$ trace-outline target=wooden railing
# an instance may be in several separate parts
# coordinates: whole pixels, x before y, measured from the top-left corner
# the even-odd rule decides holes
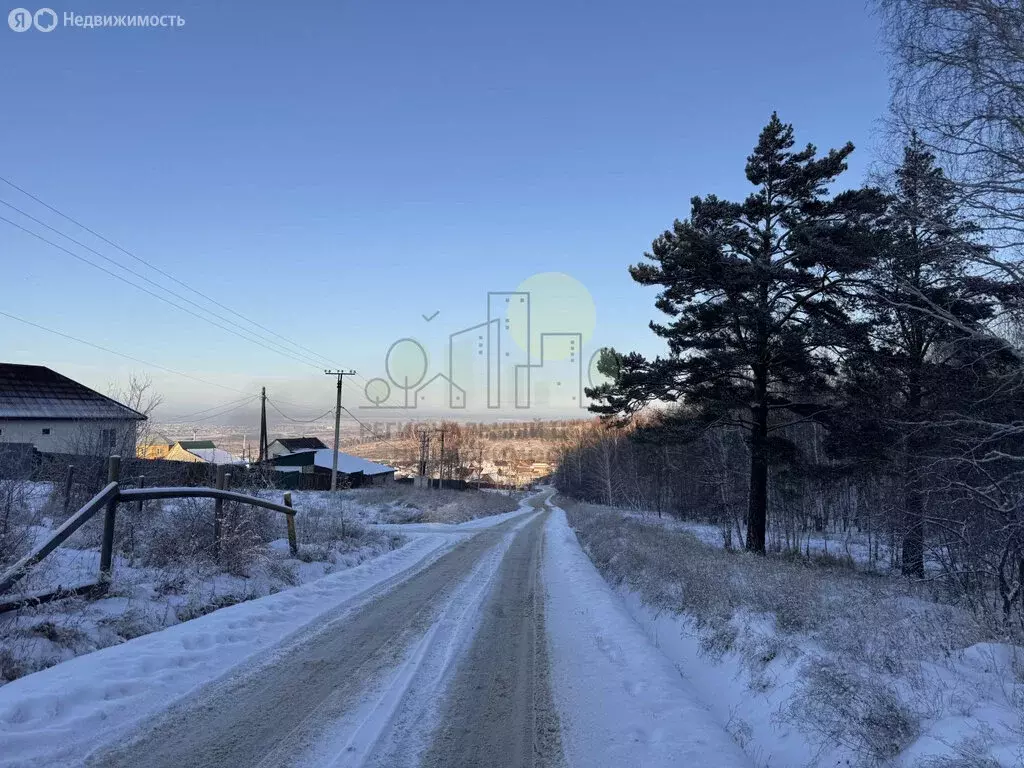
[[[108,484],[59,527],[48,540],[34,549],[0,576],[0,598],[29,573],[30,569],[52,552],[102,509],[106,510],[100,554],[99,581],[95,584],[78,587],[69,591],[78,594],[93,590],[103,593],[112,579],[114,531],[118,505],[137,501],[141,510],[141,503],[148,500],[180,498],[211,498],[215,500],[214,513],[214,548],[216,558],[220,558],[224,501],[230,501],[271,510],[287,515],[288,545],[293,556],[298,554],[297,536],[291,494],[285,491],[283,504],[228,490],[229,474],[224,466],[218,467],[217,488],[181,487],[162,487],[122,489],[120,482],[120,456],[111,456],[108,465]],[[69,594],[68,589],[24,598],[23,603],[45,602]],[[0,611],[17,607],[17,603],[0,604]]]

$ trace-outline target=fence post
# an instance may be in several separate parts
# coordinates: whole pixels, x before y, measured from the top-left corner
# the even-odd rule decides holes
[[[141,489],[146,487],[146,478],[144,475],[140,475],[138,481],[137,487]],[[137,515],[141,516],[143,511],[144,501],[137,501]]]
[[[63,515],[66,520],[69,512],[74,478],[75,466],[72,464],[68,466],[64,487],[63,500]]]
[[[224,501],[219,498],[215,500],[214,511],[214,552],[216,561],[220,561]],[[228,467],[225,465],[217,465],[216,470],[216,488],[219,490],[225,490],[227,481],[227,471]]]
[[[297,532],[293,513],[286,515],[287,521],[288,536],[290,552],[294,556],[298,556]],[[290,508],[293,507],[291,492],[284,492],[284,505]]]
[[[114,494],[107,503],[104,519],[104,524],[100,560],[100,583],[109,583],[112,576],[112,558],[115,518],[118,501],[118,494]],[[121,457],[115,455],[108,458],[108,483],[118,483],[120,476]]]

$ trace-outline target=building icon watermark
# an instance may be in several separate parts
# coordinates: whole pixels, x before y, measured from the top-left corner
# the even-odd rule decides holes
[[[483,312],[479,321],[448,333],[436,370],[431,374],[431,359],[424,344],[409,335],[392,342],[384,357],[383,375],[368,380],[363,393],[366,403],[359,408],[377,410],[448,409],[466,411],[548,409],[575,410],[589,407],[584,388],[606,381],[597,369],[602,350],[592,347],[586,352],[596,325],[596,311],[592,297],[582,283],[563,273],[541,273],[527,279],[514,290],[487,291],[483,298]],[[429,323],[438,312],[422,318]]]

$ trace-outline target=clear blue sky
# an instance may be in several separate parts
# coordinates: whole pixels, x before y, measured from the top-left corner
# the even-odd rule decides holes
[[[858,146],[846,183],[862,181],[888,97],[876,20],[861,2],[608,0],[374,0],[290,3],[133,2],[110,1],[52,7],[81,14],[178,13],[187,23],[179,29],[68,29],[18,34],[0,26],[0,63],[5,92],[0,117],[0,174],[172,274],[270,328],[370,377],[383,374],[383,353],[395,338],[446,333],[481,320],[486,290],[510,290],[538,272],[566,272],[586,284],[598,309],[593,344],[658,351],[645,323],[654,316],[652,291],[634,285],[625,271],[675,217],[685,217],[692,194],[746,195],[743,162],[773,108],[796,127],[798,140],[826,148],[851,140]],[[316,372],[187,316],[0,222],[1,310],[247,392],[264,383],[315,411],[331,402],[330,382]],[[49,365],[99,388],[142,367],[0,318],[0,359]],[[170,415],[233,399],[231,393],[153,371]],[[73,234],[73,228],[0,183],[0,197]],[[125,257],[90,239],[93,246],[127,262]],[[428,327],[420,315],[441,311]]]

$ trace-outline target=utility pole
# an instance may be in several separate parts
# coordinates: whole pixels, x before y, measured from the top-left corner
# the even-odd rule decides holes
[[[261,412],[260,435],[258,461],[263,463],[268,457],[268,440],[266,410],[266,390],[263,386],[261,389]]]
[[[443,426],[440,430],[440,448],[439,471],[439,481],[438,490],[443,489],[444,471],[445,466],[444,461],[444,445],[445,429]]]
[[[355,370],[341,371],[343,370],[324,370],[325,375],[337,376],[337,391],[335,415],[334,447],[332,464],[331,487],[330,489],[333,493],[337,488],[337,473],[338,457],[340,437],[340,416],[342,404],[342,390],[344,377],[357,374]]]
[[[419,431],[420,443],[419,476],[429,485],[430,480],[427,474],[428,457],[430,440],[430,433],[426,430]]]

